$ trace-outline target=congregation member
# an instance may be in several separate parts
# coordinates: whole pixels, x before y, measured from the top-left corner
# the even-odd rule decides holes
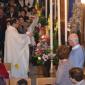
[[[4,15],[3,7],[0,6],[0,49],[2,53],[1,57],[3,62],[4,56],[4,45],[5,33],[7,27],[7,23],[5,13]]]
[[[33,54],[34,56],[35,45],[36,47],[36,42],[34,36],[34,32],[35,28],[38,23],[39,17],[35,16],[32,21],[32,22],[28,28],[27,29],[27,33],[29,33],[30,31],[31,35],[32,36],[28,36],[30,37],[30,42],[31,42],[29,46],[30,48],[30,62],[32,58]]]
[[[85,81],[83,71],[81,68],[77,67],[70,69],[69,73],[70,77],[71,80],[73,84],[71,85],[85,85]]]
[[[20,79],[17,83],[17,85],[28,85],[28,83],[26,79]]]
[[[6,82],[3,77],[0,76],[0,85],[6,85]]]
[[[23,7],[27,6],[28,9],[31,9],[33,5],[34,1],[35,0],[17,0],[15,1],[18,9],[18,11],[22,9]]]
[[[23,9],[19,12],[19,16],[23,16],[24,20],[27,21],[29,20],[29,16],[27,16],[27,12]]]
[[[10,5],[6,14],[8,19],[9,18],[12,19],[13,18],[17,18],[18,16],[18,14],[16,10],[15,9],[16,7],[12,5],[11,6]]]
[[[13,22],[12,26],[8,26],[6,31],[5,38],[5,52],[4,56],[5,54],[4,58],[4,62],[7,63],[11,63],[11,72],[10,76],[13,77],[17,78],[18,77],[22,77],[20,78],[24,77],[28,77],[27,73],[29,72],[29,49],[30,39],[29,38],[30,34],[20,34],[17,29],[19,29],[20,23],[18,19],[14,19]]]
[[[20,28],[19,26],[18,32],[21,34],[25,34],[27,30],[28,25],[27,21],[26,23],[23,16],[19,16],[18,18],[20,23]]]
[[[31,10],[29,10],[27,6],[25,6],[22,8],[26,11],[26,15],[30,17],[31,15]]]
[[[69,55],[69,60],[73,67],[78,67],[83,68],[84,62],[84,58],[85,60],[84,55],[84,51],[81,45],[80,46],[78,35],[74,33],[73,33],[69,35],[68,40],[69,44],[72,48],[72,49]]]
[[[9,12],[9,7],[12,6],[16,7],[16,5],[15,0],[8,0],[8,4],[7,2],[4,6],[4,10],[6,14],[7,13]],[[16,10],[17,10],[17,9],[16,8]]]
[[[72,85],[72,83],[69,77],[69,71],[72,67],[68,59],[69,55],[68,57],[69,53],[69,50],[70,52],[69,47],[65,46],[66,45],[62,45],[60,46],[59,46],[57,50],[59,61],[58,69],[57,70],[56,75],[56,79],[54,85]]]
[[[6,79],[10,78],[9,77],[9,73],[8,73],[6,68],[4,64],[2,63],[0,63],[0,77],[2,77]],[[0,83],[0,85],[1,85],[1,84]]]

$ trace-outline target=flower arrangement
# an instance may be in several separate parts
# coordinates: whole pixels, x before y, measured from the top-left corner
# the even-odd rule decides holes
[[[46,34],[47,29],[46,31],[47,28],[45,27],[48,23],[46,19],[44,17],[40,17],[38,23],[39,23],[36,27],[34,32],[35,42],[36,40],[36,45],[34,53],[32,59],[32,64],[35,65],[42,65],[46,63],[46,61],[50,61],[51,57],[50,59],[51,55],[50,44],[50,39],[48,34]],[[53,64],[59,63],[58,62],[57,56],[56,55],[53,59]],[[56,47],[57,47],[56,44],[57,45],[55,41],[55,46]],[[57,40],[57,39],[56,38],[56,40]]]
[[[36,47],[34,56],[32,58],[32,64],[35,65],[43,65],[43,64],[51,59],[51,55],[50,51],[51,53],[49,46],[47,46],[47,44],[43,42],[39,42],[37,45],[37,47]],[[58,57],[55,55],[53,58],[53,63],[54,65],[58,64]]]
[[[50,52],[50,48],[47,42],[48,42],[48,37],[46,35],[42,35],[38,43],[37,44],[35,51],[35,53],[32,59],[33,66],[34,65],[41,65],[45,63],[46,61],[50,59],[50,54],[49,56]]]

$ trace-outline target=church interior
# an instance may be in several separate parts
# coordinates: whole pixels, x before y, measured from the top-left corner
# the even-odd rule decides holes
[[[85,85],[85,24],[85,14],[84,16],[85,10],[85,0],[0,0],[0,85]],[[70,78],[75,78],[75,82],[74,83],[72,79]],[[77,72],[79,76],[75,77],[77,74]]]

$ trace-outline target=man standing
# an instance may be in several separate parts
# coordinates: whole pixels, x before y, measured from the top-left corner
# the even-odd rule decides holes
[[[84,60],[84,53],[83,49],[79,43],[79,39],[77,34],[73,33],[69,35],[68,40],[70,46],[72,46],[72,49],[69,56],[69,60],[73,67],[78,67],[83,68]]]
[[[2,62],[4,58],[4,43],[5,35],[5,31],[7,27],[6,16],[5,16],[3,11],[3,7],[0,7],[0,47],[2,54],[1,58],[2,56]]]
[[[4,58],[4,62],[7,63],[11,63],[11,76],[17,78],[18,77],[22,77],[20,78],[25,77],[27,77],[27,74],[29,70],[29,45],[30,43],[29,34],[22,34],[18,33],[18,30],[17,29],[19,28],[20,24],[19,20],[15,20],[17,19],[13,20],[13,22],[12,26],[8,26],[6,31],[5,42],[5,52],[4,56],[5,54]]]

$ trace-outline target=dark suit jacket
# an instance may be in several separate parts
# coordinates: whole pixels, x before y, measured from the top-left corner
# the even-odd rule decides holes
[[[1,17],[0,18],[0,42],[4,42],[5,37],[5,33],[7,26],[6,16],[5,15]]]

